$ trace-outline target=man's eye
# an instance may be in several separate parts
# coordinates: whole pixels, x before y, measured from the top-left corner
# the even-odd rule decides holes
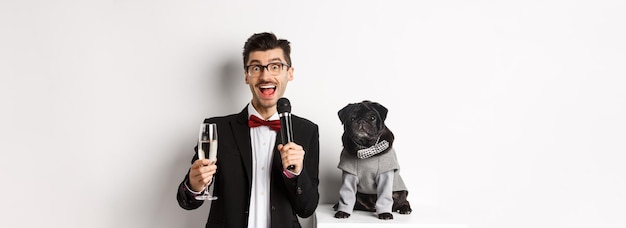
[[[259,66],[253,66],[252,69],[254,71],[260,71],[261,67]]]

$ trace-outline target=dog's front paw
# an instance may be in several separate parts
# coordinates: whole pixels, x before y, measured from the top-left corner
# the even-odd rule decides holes
[[[409,205],[404,205],[397,209],[397,211],[401,214],[409,214],[413,211],[412,210]]]
[[[391,220],[393,219],[393,215],[390,213],[382,213],[378,215],[378,218],[384,220]]]
[[[335,215],[333,216],[336,218],[341,218],[339,219],[348,218],[350,217],[350,214],[342,211],[337,211]]]

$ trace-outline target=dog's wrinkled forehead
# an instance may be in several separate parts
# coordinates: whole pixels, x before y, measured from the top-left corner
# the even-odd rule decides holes
[[[387,108],[380,104],[379,103],[366,100],[359,103],[351,103],[341,109],[338,113],[339,118],[342,124],[345,124],[351,118],[353,114],[364,114],[368,111],[374,111],[377,113],[381,123],[385,120],[388,112]]]

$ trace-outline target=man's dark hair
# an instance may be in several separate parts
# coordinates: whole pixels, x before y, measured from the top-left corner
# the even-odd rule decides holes
[[[280,48],[284,51],[284,58],[287,64],[291,66],[290,50],[291,50],[289,41],[284,39],[279,39],[272,33],[265,32],[263,33],[258,33],[254,34],[248,39],[244,45],[243,52],[243,62],[245,67],[249,59],[249,54],[254,51],[266,51],[271,49]]]

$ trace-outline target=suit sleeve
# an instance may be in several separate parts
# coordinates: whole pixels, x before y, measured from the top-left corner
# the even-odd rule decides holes
[[[319,193],[318,189],[319,181],[319,133],[318,126],[315,124],[310,137],[307,141],[306,145],[302,145],[305,149],[305,155],[302,172],[296,177],[291,179],[283,176],[283,179],[288,187],[287,191],[293,208],[299,217],[306,218],[312,215],[316,210],[319,200]]]
[[[189,181],[188,174],[189,176],[189,171],[188,171],[183,180],[179,185],[178,188],[176,197],[180,207],[187,210],[191,210],[199,208],[203,203],[204,201],[195,199],[195,194],[189,191],[187,187],[188,185],[189,187]],[[195,154],[193,158],[192,159],[191,163],[192,165],[194,161],[198,159],[197,154],[198,153],[193,153]],[[194,149],[194,151],[197,151],[197,145]]]

